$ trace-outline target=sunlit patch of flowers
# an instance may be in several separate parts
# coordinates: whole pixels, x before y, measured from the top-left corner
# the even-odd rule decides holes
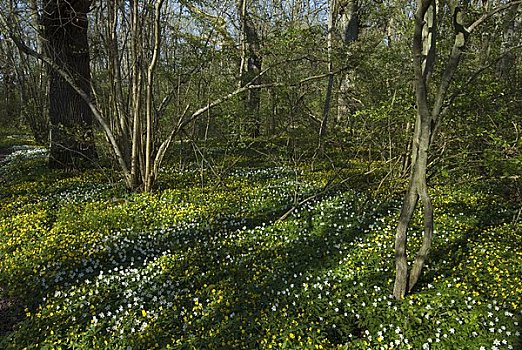
[[[12,153],[8,154],[2,162],[5,163],[16,161],[45,157],[48,155],[48,149],[40,147],[20,146],[14,146]]]
[[[26,169],[27,165],[40,161],[45,161],[48,155],[48,151],[47,148],[27,146],[14,146],[11,153],[8,154],[4,159],[0,161],[0,184],[19,178],[21,175],[25,175],[24,172]]]
[[[33,299],[24,322],[0,344],[7,348],[20,348],[167,349],[203,348],[220,349],[440,349],[459,348],[516,349],[520,344],[520,303],[522,292],[518,279],[521,273],[520,225],[481,222],[482,210],[504,210],[500,204],[479,195],[440,187],[434,191],[434,200],[441,208],[436,217],[436,232],[432,256],[416,291],[399,302],[390,296],[394,276],[393,245],[400,200],[385,201],[351,190],[324,194],[299,206],[284,220],[276,220],[298,201],[322,189],[327,180],[319,173],[309,174],[284,168],[237,170],[221,181],[220,186],[175,187],[152,194],[126,194],[120,191],[117,184],[99,183],[95,177],[62,179],[50,188],[37,192],[25,191],[16,198],[7,200],[8,214],[0,214],[0,281],[14,293]],[[410,233],[411,247],[419,246],[423,229],[417,217]],[[481,209],[462,212],[467,207]],[[193,177],[195,173],[187,172],[183,176]],[[37,204],[28,203],[39,197]]]

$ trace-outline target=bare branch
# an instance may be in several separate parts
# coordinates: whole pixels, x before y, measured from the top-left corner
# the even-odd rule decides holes
[[[490,18],[494,15],[498,13],[508,9],[513,6],[520,4],[522,4],[522,0],[515,0],[517,1],[512,1],[496,8],[484,14],[467,28],[467,30],[470,34],[473,31],[484,22]]]

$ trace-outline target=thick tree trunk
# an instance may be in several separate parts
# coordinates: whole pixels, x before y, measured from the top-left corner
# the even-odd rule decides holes
[[[51,128],[51,146],[49,164],[50,168],[75,169],[80,169],[91,164],[97,157],[93,132],[93,115],[88,105],[80,95],[54,69],[49,69],[49,112]],[[89,48],[87,35],[88,25],[87,13],[91,4],[90,0],[84,1],[51,1],[47,2],[43,12],[44,37],[47,43],[46,47],[47,55],[59,66],[70,73],[77,85],[89,95],[91,90],[91,81]]]
[[[256,28],[248,11],[247,0],[238,0],[238,8],[240,15],[241,27],[241,52],[240,75],[240,86],[244,86],[248,84],[261,85],[261,78],[259,75],[262,68],[262,57],[260,51],[260,40]],[[250,89],[247,93],[245,104],[248,119],[247,122],[250,135],[254,138],[260,136],[261,132],[260,128],[261,124],[259,113],[260,109],[261,93],[261,89]]]
[[[131,164],[131,136],[132,131],[130,127],[129,110],[123,93],[121,60],[118,39],[119,34],[118,29],[121,20],[119,14],[119,8],[121,5],[121,0],[113,0],[109,2],[107,10],[108,14],[107,32],[106,36],[107,40],[108,70],[110,89],[109,103],[110,107],[111,126],[121,148],[126,164]]]

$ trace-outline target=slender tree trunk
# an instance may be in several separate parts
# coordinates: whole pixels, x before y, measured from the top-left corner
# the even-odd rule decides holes
[[[436,55],[435,48],[435,0],[420,0],[415,17],[415,23],[413,45],[413,53],[415,73],[415,91],[417,106],[417,114],[412,149],[412,166],[409,184],[403,203],[397,228],[395,244],[396,274],[393,295],[398,299],[403,298],[405,294],[413,288],[419,277],[426,257],[430,249],[433,231],[433,210],[427,189],[426,176],[429,146],[431,141],[432,125],[432,118],[428,104],[428,79],[432,70]],[[407,248],[407,232],[414,210],[420,197],[424,210],[425,235],[421,249],[417,255],[413,271],[408,281]],[[432,21],[427,21],[426,17],[431,17]]]
[[[328,117],[330,109],[332,96],[332,92],[334,83],[333,64],[332,58],[333,40],[333,32],[335,23],[336,9],[336,0],[330,0],[329,3],[328,24],[327,43],[328,69],[328,82],[324,104],[323,109],[321,124],[319,132],[319,146],[321,146],[321,142],[327,131]]]
[[[153,94],[155,69],[158,61],[160,51],[161,37],[160,17],[163,0],[156,0],[154,4],[154,12],[153,35],[154,39],[153,50],[153,55],[147,70],[146,103],[146,134],[145,157],[145,167],[144,190],[149,191],[151,190],[156,176],[154,164],[155,151],[154,149],[156,133],[154,131],[154,121],[155,111],[153,107],[154,98]]]
[[[345,119],[347,120],[350,127],[351,123],[351,117],[356,111],[356,103],[353,96],[356,84],[356,74],[355,69],[349,69],[342,78],[337,101],[337,121],[340,122]],[[350,44],[358,40],[359,36],[359,25],[358,2],[357,0],[349,0],[340,5],[339,10],[340,19],[338,25],[342,35],[343,43],[348,51]]]
[[[518,3],[510,8],[503,26],[502,41],[502,51],[506,51],[510,46],[513,46],[513,42],[515,37],[515,30],[517,17],[517,13],[520,6]],[[500,61],[497,67],[497,75],[503,79],[507,79],[512,68],[516,60],[516,54],[513,52],[508,53]]]
[[[302,0],[294,0],[293,3],[291,10],[291,21],[294,22],[298,22],[301,18],[302,11],[303,9],[303,5]]]
[[[47,99],[49,88],[48,79],[44,65],[39,61],[37,61],[31,73],[33,77],[33,81],[29,82],[26,87],[27,95],[24,101],[33,101],[30,110],[25,113],[25,118],[28,122],[35,138],[36,142],[46,146],[49,142],[49,116]],[[37,30],[37,50],[42,54],[45,46],[42,36],[44,30],[38,12],[38,8],[36,0],[30,0],[31,21]],[[21,58],[28,74],[31,67],[28,57]]]
[[[444,110],[443,105],[451,82],[460,62],[465,47],[471,33],[480,25],[495,14],[518,5],[520,1],[501,5],[494,9],[485,13],[468,27],[464,27],[461,7],[455,7],[453,13],[453,24],[455,31],[454,43],[442,74],[437,92],[433,100],[433,107],[429,109],[428,96],[429,78],[431,74],[436,57],[435,40],[437,32],[436,19],[436,0],[420,0],[415,16],[415,23],[413,45],[412,49],[415,75],[415,94],[417,106],[417,117],[412,148],[412,165],[409,185],[404,200],[397,228],[395,245],[396,259],[396,276],[393,293],[396,298],[403,298],[406,293],[411,291],[420,278],[423,266],[428,256],[433,241],[433,207],[427,188],[426,174],[430,147],[440,127]],[[412,217],[414,209],[420,198],[423,208],[424,233],[423,241],[414,261],[411,271],[408,277],[407,258],[407,238],[406,233]]]
[[[395,243],[395,251],[396,273],[393,295],[397,298],[401,298],[406,294],[408,287],[408,276],[407,253],[406,249],[407,245],[407,230],[416,205],[418,200],[417,193],[412,190],[412,185],[410,184],[404,198],[396,234]]]
[[[410,173],[411,173],[410,169],[411,163],[411,151],[413,140],[409,140],[406,145],[404,152],[401,157],[402,157],[401,166],[401,176],[406,176]],[[409,120],[406,124],[405,129],[405,134],[407,134],[411,133],[411,125],[412,125],[410,121]]]
[[[80,169],[92,163],[97,157],[94,141],[93,128],[93,115],[88,105],[76,91],[54,70],[49,69],[49,110],[51,129],[51,146],[49,164],[50,168]],[[47,55],[59,66],[70,73],[78,86],[89,95],[91,90],[90,60],[87,34],[88,28],[87,13],[91,4],[90,0],[72,2],[66,1],[51,1],[47,2],[43,12],[43,21]]]
[[[131,172],[132,182],[129,186],[133,189],[138,189],[142,184],[142,170],[140,159],[140,150],[142,147],[142,139],[141,112],[142,106],[141,102],[142,84],[142,56],[140,48],[141,32],[139,6],[138,0],[132,0],[131,3],[131,55],[130,54],[132,77],[131,98],[132,104],[131,108],[132,112],[132,138],[131,161]]]

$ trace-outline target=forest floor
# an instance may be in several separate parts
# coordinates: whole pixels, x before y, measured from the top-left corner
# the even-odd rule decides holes
[[[24,319],[24,315],[23,308],[17,302],[15,298],[11,297],[7,297],[5,291],[0,287],[0,337],[6,335],[14,330],[14,326],[20,322]]]
[[[24,316],[23,308],[15,297],[8,297],[4,289],[0,285],[0,337],[6,335],[14,330],[14,326],[23,320]],[[2,145],[0,148],[0,167],[2,162],[17,149],[27,149],[28,146],[24,145]]]
[[[10,146],[9,148],[5,147],[0,147],[0,162],[6,159],[9,154],[13,153],[13,150]]]
[[[248,167],[248,161],[237,167],[221,167],[221,175],[194,165],[165,167],[158,180],[158,189],[153,193],[128,193],[116,174],[100,168],[79,174],[46,170],[46,149],[30,148],[13,153],[0,165],[0,283],[2,289],[0,348],[177,349],[483,349],[520,349],[522,287],[519,280],[522,273],[522,223],[516,218],[521,204],[513,199],[521,185],[514,179],[493,179],[474,181],[439,180],[429,188],[435,205],[436,236],[430,258],[417,288],[402,300],[395,300],[391,295],[394,273],[394,234],[401,203],[400,193],[376,191],[380,180],[377,170],[368,175],[368,164],[343,160],[344,168],[332,168],[287,162],[276,166]],[[408,236],[411,253],[420,245],[422,234],[421,216],[418,212]]]

